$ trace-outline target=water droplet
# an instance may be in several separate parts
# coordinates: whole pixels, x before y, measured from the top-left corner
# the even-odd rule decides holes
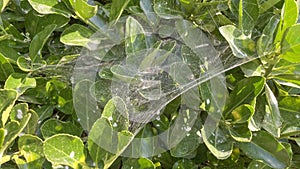
[[[188,136],[186,137],[190,136],[190,134],[189,132],[186,136]]]
[[[112,123],[114,124],[111,126],[116,127],[118,126],[117,123]]]
[[[207,99],[206,102],[208,104],[210,104],[210,99]]]
[[[110,121],[114,120],[113,119],[112,116],[109,116],[108,119]]]
[[[257,136],[257,134],[255,133],[253,133],[253,136]]]
[[[202,132],[198,131],[195,133],[200,137],[202,137],[201,133]]]
[[[256,165],[254,166],[258,168],[260,166],[258,164],[254,164]]]
[[[17,112],[17,117],[18,119],[22,119],[23,117],[23,113],[21,109],[18,109]]]
[[[160,116],[157,116],[156,119],[157,120],[159,121],[160,120]]]
[[[75,154],[75,153],[76,152],[72,151],[69,156],[71,157],[69,158],[74,158]]]
[[[299,113],[298,115],[297,113],[296,118],[299,119],[300,117]]]
[[[22,132],[18,135],[20,137],[26,134]]]
[[[158,154],[157,157],[160,158],[161,156],[161,154]]]
[[[82,120],[79,118],[76,120],[79,122]]]
[[[41,122],[39,119],[38,124],[41,124],[42,121]]]
[[[188,126],[184,129],[188,132],[191,131],[191,127]]]
[[[69,169],[69,167],[67,166],[63,167],[66,169]]]

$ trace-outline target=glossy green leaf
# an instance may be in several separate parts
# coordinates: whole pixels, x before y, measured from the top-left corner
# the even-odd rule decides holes
[[[56,28],[56,25],[52,24],[47,26],[40,32],[35,35],[32,40],[29,49],[29,55],[30,59],[34,62],[38,61],[42,59],[42,55],[41,53],[44,46],[48,39],[52,33]]]
[[[266,164],[262,162],[253,160],[250,164],[249,164],[247,169],[273,169],[270,167]]]
[[[128,159],[127,159],[122,162],[122,169],[154,169],[156,168],[152,161],[146,158],[141,158],[137,159],[132,158]]]
[[[117,131],[128,130],[129,124],[129,118],[128,111],[124,102],[121,98],[117,97],[115,97],[110,100],[109,100],[105,106],[103,111],[101,117],[104,117],[108,119],[112,125],[114,129],[115,130]]]
[[[230,97],[227,104],[225,108],[225,115],[232,112],[234,109],[243,104],[249,104],[260,94],[263,89],[265,82],[265,78],[257,76],[252,77],[246,78],[238,82],[236,86],[230,94]]]
[[[9,59],[6,59],[0,52],[0,81],[5,81],[9,76],[11,74],[15,71],[14,70],[12,66],[8,60]]]
[[[89,134],[88,141],[89,145],[89,149],[92,153],[91,155],[93,159],[97,159],[97,162],[101,160],[103,161],[105,169],[110,167],[113,163],[125,149],[129,144],[133,136],[133,134],[128,131],[126,131],[118,132],[113,130],[112,125],[108,119],[104,117],[102,117],[95,122]]]
[[[27,32],[30,33],[30,37],[32,38],[36,34],[41,31],[46,27],[52,24],[53,24],[57,25],[56,29],[64,27],[70,20],[70,18],[64,17],[66,16],[56,14],[42,15],[36,14],[36,12],[32,11],[25,16],[25,27]]]
[[[291,0],[285,0],[284,3],[283,9],[281,11],[281,19],[279,24],[280,26],[277,32],[276,39],[275,37],[275,42],[280,42],[282,37],[287,29],[291,26],[295,24],[298,19],[298,8],[296,2],[297,1]]]
[[[4,128],[0,128],[0,149],[1,149],[4,142],[4,138],[6,134],[5,131],[5,129]]]
[[[272,53],[275,47],[274,43],[273,43],[275,35],[275,31],[277,30],[280,19],[276,14],[275,16],[273,16],[265,27],[263,31],[261,36],[260,37],[257,42],[257,51],[260,56],[264,56],[268,54]]]
[[[295,125],[300,123],[300,110],[299,106],[294,106],[300,104],[300,97],[298,96],[285,96],[278,103],[282,118],[285,123],[291,124]]]
[[[297,74],[277,74],[279,75],[275,75],[274,78],[279,80],[282,81],[286,82],[287,83],[291,83],[297,85],[299,85],[300,87],[300,76]]]
[[[78,119],[77,120],[81,125],[84,129],[89,131],[92,127],[96,120],[100,118],[100,114],[98,106],[95,100],[90,92],[91,92],[91,87],[93,84],[92,82],[87,80],[83,80],[76,84],[76,85],[73,91],[74,107],[76,111]]]
[[[230,134],[233,138],[234,139],[239,142],[250,142],[252,138],[252,134],[248,127],[248,123],[245,123],[241,124],[236,124],[232,126],[229,128],[229,132]]]
[[[266,100],[268,104],[267,106],[266,104],[266,113],[264,117],[264,121],[263,122],[262,127],[275,137],[279,137],[280,135],[280,129],[282,124],[281,119],[280,111],[279,110],[278,103],[275,96],[272,91],[267,84],[265,87]]]
[[[180,160],[175,163],[174,164],[172,168],[173,169],[194,169],[198,168],[197,165],[194,164],[193,161],[187,159],[184,159]]]
[[[73,8],[77,16],[78,16],[83,19],[88,19],[94,16],[97,12],[98,7],[97,6],[93,6],[89,4],[88,4],[87,0],[69,0],[69,2]]]
[[[42,14],[58,14],[68,17],[72,16],[71,15],[71,13],[62,2],[55,0],[29,0],[30,5],[38,12]]]
[[[289,166],[290,164],[290,157],[286,148],[273,137],[269,134],[267,132],[261,131],[253,134],[253,137],[251,142],[247,143],[238,143],[238,146],[242,149],[245,154],[251,158],[256,160],[260,160],[269,165],[270,167],[275,168],[284,168]]]
[[[77,126],[71,122],[65,122],[55,119],[50,119],[43,123],[43,124],[41,127],[41,132],[44,138],[47,138],[57,134],[61,134],[63,133],[72,135],[80,137],[82,133],[82,129]]]
[[[34,168],[42,168],[42,166],[44,162],[43,143],[43,141],[39,138],[37,136],[31,135],[26,135],[28,134],[21,136],[18,140],[18,146],[21,153],[21,155],[23,155],[26,161],[26,164],[22,164],[24,165],[21,167]]]
[[[125,9],[130,1],[131,0],[121,0],[123,1],[116,0],[112,0],[112,2],[110,10],[110,16],[109,18],[111,22],[116,23],[118,21],[122,14]]]
[[[66,134],[57,134],[45,140],[44,143],[43,149],[45,156],[49,162],[50,161],[53,165],[66,165],[71,167],[75,169],[82,168],[80,167],[85,166],[85,160],[86,158],[84,152],[84,145],[80,138],[78,137]]]
[[[281,58],[293,63],[299,63],[300,61],[300,39],[298,36],[300,32],[300,24],[296,24],[296,25],[289,27],[284,35],[283,39],[281,43],[282,47],[281,48],[281,54],[282,52]]]
[[[181,16],[182,12],[181,12],[178,7],[179,5],[177,1],[169,0],[156,0],[152,3],[154,3],[154,5],[153,7],[156,14],[161,17],[167,19],[177,19],[183,17]]]
[[[4,126],[7,121],[12,108],[17,98],[17,92],[14,90],[12,90],[0,89],[0,110],[2,126]]]
[[[239,124],[247,122],[251,118],[254,113],[254,108],[250,105],[246,104],[242,104],[244,105],[241,105],[236,108],[231,112],[230,119],[232,119],[232,122],[230,123],[237,123]]]
[[[233,143],[231,139],[227,137],[223,130],[218,127],[217,127],[213,133],[207,132],[206,130],[210,131],[210,129],[203,128],[202,127],[201,132],[203,139],[204,142],[207,147],[212,153],[216,158],[220,159],[224,159],[228,158],[231,154],[233,149]]]
[[[11,144],[21,133],[24,129],[28,123],[30,119],[31,115],[32,114],[26,114],[23,119],[22,119],[20,123],[14,121],[7,123],[4,129],[5,129],[7,134],[4,139],[4,144],[0,150],[0,154],[3,154],[4,152]]]
[[[72,25],[66,29],[64,31],[61,36],[60,41],[65,44],[67,45],[76,46],[88,47],[88,43],[92,40],[89,39],[93,32],[89,29],[88,28],[78,24],[74,24]]]
[[[33,78],[28,77],[28,75],[27,74],[13,73],[7,79],[5,83],[4,89],[13,89],[17,91],[18,93],[18,95],[22,95],[27,89],[31,88],[35,88],[36,86],[36,80]]]
[[[20,53],[18,53],[15,49],[11,48],[8,42],[6,41],[0,41],[0,53],[7,59],[12,63],[16,63],[18,59],[19,56],[20,58]]]
[[[246,35],[251,35],[252,30],[254,27],[257,21],[259,14],[259,9],[258,0],[240,0],[239,3],[239,27],[243,32]]]
[[[243,32],[234,26],[232,25],[227,25],[219,28],[219,30],[220,32],[229,44],[230,47],[233,53],[236,57],[243,58],[250,56],[252,56],[255,52],[255,45],[254,41],[249,38],[245,35],[244,36]]]
[[[126,24],[125,39],[126,37],[125,44],[126,48],[125,48],[127,56],[128,55],[133,55],[133,57],[137,57],[138,53],[137,52],[146,48],[145,33],[145,32],[142,26],[137,20],[132,17],[128,17],[126,20]]]

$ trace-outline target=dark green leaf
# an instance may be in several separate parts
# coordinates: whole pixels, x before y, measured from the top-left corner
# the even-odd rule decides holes
[[[251,35],[252,30],[254,27],[258,18],[259,14],[259,9],[258,0],[240,0],[239,5],[239,27],[243,32],[246,36]]]
[[[82,129],[70,122],[65,122],[55,119],[48,119],[41,127],[41,132],[44,138],[46,138],[50,137],[54,135],[63,133],[72,135],[77,136],[81,136],[82,130]]]
[[[289,166],[290,164],[290,157],[285,147],[269,134],[267,132],[261,131],[253,134],[253,137],[251,142],[247,143],[238,143],[238,146],[242,149],[245,154],[251,158],[256,160],[260,160],[267,164],[271,167],[276,168],[284,168]]]
[[[230,123],[237,123],[239,124],[247,122],[251,118],[254,113],[254,108],[250,105],[246,104],[242,104],[244,105],[241,105],[236,108],[231,112],[230,119],[232,119],[232,122]]]
[[[236,124],[230,127],[229,130],[230,135],[237,141],[240,142],[250,142],[252,138],[252,132],[250,131],[248,127],[248,123],[244,123],[242,124]]]
[[[109,18],[112,23],[116,23],[118,21],[122,14],[125,9],[130,1],[131,0],[121,0],[123,1],[117,0],[112,0],[112,2],[110,12],[110,16]]]
[[[8,77],[8,76],[14,72],[14,70],[12,66],[8,60],[9,59],[6,59],[0,52],[0,81],[5,81]]]
[[[52,24],[47,26],[40,32],[34,36],[29,48],[29,56],[30,58],[33,62],[38,61],[42,59],[42,55],[41,53],[44,46],[48,39],[52,33],[56,28],[56,25]]]
[[[122,169],[154,169],[156,168],[152,161],[146,158],[141,158],[137,159],[132,158],[125,160],[124,160],[122,164]]]

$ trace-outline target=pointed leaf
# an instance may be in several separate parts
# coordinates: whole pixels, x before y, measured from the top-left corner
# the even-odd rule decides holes
[[[251,158],[256,160],[260,160],[269,165],[270,167],[275,168],[284,168],[289,166],[290,164],[290,157],[285,147],[269,134],[267,132],[261,131],[253,134],[253,137],[251,142],[247,143],[238,143],[238,146],[242,149],[245,154]]]
[[[235,56],[240,58],[244,58],[248,56],[252,56],[254,54],[255,50],[255,45],[254,41],[243,34],[241,30],[232,25],[227,25],[219,28],[219,30],[220,32],[229,44],[230,47],[232,51]]]
[[[289,27],[284,35],[283,39],[281,43],[282,47],[281,48],[281,54],[282,52],[281,58],[293,63],[299,63],[300,61],[300,39],[298,35],[300,34],[300,24],[296,24],[296,25]]]
[[[239,5],[239,20],[240,28],[246,36],[247,35],[251,35],[252,30],[254,27],[258,18],[259,14],[259,9],[258,0],[240,0]]]
[[[12,66],[8,60],[8,59],[5,58],[1,53],[0,51],[0,81],[5,81],[8,77],[8,76],[14,72],[14,70]]]
[[[65,44],[67,45],[76,46],[88,47],[88,43],[90,42],[90,37],[93,33],[91,30],[81,25],[77,24],[74,24],[69,27],[65,29],[61,36],[60,41]]]
[[[237,141],[240,142],[250,142],[252,138],[252,132],[250,131],[248,127],[248,123],[244,123],[242,124],[236,124],[230,127],[229,130],[230,135]]]
[[[71,13],[62,2],[55,0],[28,0],[31,6],[38,12],[42,14],[58,14],[68,17],[72,16],[71,15]]]
[[[29,56],[30,58],[33,62],[38,61],[41,59],[42,59],[41,51],[48,39],[52,33],[56,28],[56,25],[53,24],[46,27],[40,32],[34,36],[30,44],[29,51]]]
[[[28,77],[28,75],[27,74],[13,73],[7,79],[5,83],[4,89],[13,89],[17,91],[18,92],[18,96],[22,95],[27,89],[31,88],[35,88],[36,86],[36,80],[33,78]]]
[[[88,4],[87,0],[69,0],[69,1],[71,5],[75,11],[76,15],[83,19],[88,19],[94,16],[97,12],[98,7],[97,6],[93,6],[89,4]]]
[[[17,98],[17,92],[14,90],[12,90],[0,89],[0,111],[1,123],[3,127],[7,121],[12,108]]]
[[[109,18],[111,22],[116,23],[121,16],[123,12],[127,6],[130,1],[131,0],[121,0],[123,1],[117,0],[112,0],[112,3],[110,11],[110,16]]]

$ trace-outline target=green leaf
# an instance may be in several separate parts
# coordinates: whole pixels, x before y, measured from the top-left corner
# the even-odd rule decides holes
[[[270,54],[275,48],[273,41],[274,43],[274,34],[278,27],[278,24],[280,20],[278,16],[277,15],[273,16],[265,27],[263,31],[261,36],[260,37],[257,42],[257,51],[259,55],[260,56],[264,56]]]
[[[278,103],[275,96],[272,91],[266,83],[265,88],[266,100],[268,104],[267,106],[266,104],[266,113],[264,117],[264,120],[262,124],[262,127],[275,137],[279,137],[280,135],[280,129],[282,124],[281,119],[280,111],[279,110]]]
[[[8,76],[14,72],[14,70],[12,66],[8,60],[9,59],[6,59],[0,52],[0,81],[5,81],[8,77]]]
[[[29,49],[29,56],[30,58],[33,62],[38,61],[42,59],[41,51],[48,39],[52,33],[56,28],[56,25],[52,24],[53,25],[49,25],[46,27],[40,32],[34,36],[31,42]]]
[[[112,125],[114,130],[118,131],[127,130],[128,130],[129,124],[129,116],[128,111],[124,102],[120,97],[115,97],[110,100],[109,100],[105,106],[103,111],[101,117],[104,117],[108,119]]]
[[[211,129],[206,129],[205,127],[201,129],[201,132],[203,139],[204,142],[207,147],[216,158],[220,159],[224,159],[228,158],[231,154],[233,149],[233,143],[231,139],[227,137],[223,130],[221,128],[217,127],[215,131],[212,133],[206,131],[211,131]]]
[[[16,63],[20,55],[16,50],[12,48],[8,42],[9,41],[0,41],[0,53],[7,59],[12,63]]]
[[[286,0],[283,2],[285,2],[282,10],[281,11],[281,19],[279,25],[281,26],[279,26],[275,40],[275,42],[281,42],[282,37],[286,30],[297,22],[298,18],[298,8],[295,0]]]
[[[89,48],[88,47],[88,43],[91,41],[90,38],[93,33],[91,30],[86,27],[83,26],[78,24],[74,24],[72,25],[64,30],[64,31],[61,35],[60,40],[61,42],[67,45],[76,46],[80,46]]]
[[[236,141],[241,142],[250,142],[252,138],[252,134],[248,127],[248,123],[245,123],[241,124],[237,124],[233,125],[230,127],[229,128],[229,132],[230,134]]]
[[[126,38],[125,43],[126,48],[125,48],[127,56],[129,54],[135,57],[137,57],[137,52],[146,48],[145,37],[145,32],[142,26],[137,20],[132,17],[128,17],[126,20],[126,24],[125,37]]]
[[[32,135],[26,135],[28,134],[21,136],[18,140],[18,146],[21,153],[21,155],[23,155],[26,161],[26,163],[24,167],[26,166],[28,168],[42,168],[42,166],[44,162],[43,143],[43,142],[39,137]]]
[[[259,9],[258,0],[240,0],[239,5],[239,27],[243,32],[246,36],[251,35],[252,30],[254,27],[257,21],[259,14]]]
[[[154,169],[156,168],[152,161],[146,158],[140,158],[138,159],[130,158],[128,159],[123,161],[122,164],[122,169]]]
[[[123,12],[127,6],[130,1],[131,0],[121,0],[123,1],[117,0],[112,0],[112,2],[110,10],[110,14],[109,18],[110,22],[114,23],[113,24],[117,23],[117,22],[121,16]]]
[[[71,167],[75,169],[79,169],[81,167],[85,165],[85,160],[86,158],[84,152],[84,145],[80,138],[78,137],[66,134],[57,134],[45,140],[43,148],[45,156],[49,162],[50,161],[53,165],[66,165]]]
[[[50,137],[54,135],[63,133],[72,135],[80,137],[82,132],[82,129],[75,125],[71,122],[65,122],[55,119],[50,119],[43,123],[43,124],[41,127],[41,132],[44,138],[46,138]]]
[[[87,80],[83,80],[81,81],[75,85],[75,87],[73,91],[73,97],[74,107],[76,111],[78,119],[83,128],[84,129],[88,131],[91,129],[96,120],[100,118],[100,111],[96,102],[91,93],[91,87],[93,84],[91,81]]]
[[[253,137],[251,142],[247,143],[238,143],[238,146],[242,149],[245,154],[251,158],[256,160],[260,160],[269,165],[270,167],[275,168],[284,168],[289,166],[290,164],[290,157],[285,147],[269,134],[267,132],[261,131],[253,134]]]
[[[64,17],[66,16],[56,14],[42,15],[36,14],[36,12],[32,11],[25,16],[25,27],[27,32],[30,33],[30,37],[34,37],[37,33],[41,31],[46,27],[52,24],[53,24],[57,25],[56,29],[64,27],[70,20],[70,18]]]
[[[250,104],[261,92],[262,91],[265,84],[265,78],[257,76],[252,77],[246,78],[238,82],[236,86],[230,94],[230,97],[225,108],[225,112],[224,110],[225,116],[226,116],[239,106],[243,104]]]
[[[5,127],[5,128],[7,135],[6,135],[4,140],[4,144],[0,150],[0,154],[3,154],[4,152],[11,144],[20,134],[24,129],[28,123],[30,119],[31,115],[32,114],[26,114],[23,119],[22,119],[20,123],[19,123],[16,121],[9,122]]]
[[[4,142],[4,138],[6,134],[5,131],[5,129],[4,128],[0,128],[0,149],[1,149]]]
[[[284,121],[286,123],[294,125],[298,125],[300,122],[300,107],[294,105],[299,105],[300,103],[300,96],[285,96],[278,103],[282,118]]]
[[[161,17],[167,19],[175,19],[182,18],[181,14],[182,15],[183,14],[181,10],[178,8],[179,4],[177,1],[171,0],[156,0],[154,1],[154,5],[153,7],[156,14]]]
[[[272,168],[268,166],[268,165],[264,163],[259,161],[254,160],[249,164],[247,169],[259,169],[257,168],[262,169],[272,169]]]
[[[244,36],[243,32],[234,26],[232,25],[227,25],[219,28],[219,30],[222,35],[226,40],[229,44],[230,47],[232,51],[235,56],[240,58],[244,58],[248,56],[252,56],[255,52],[255,45],[254,41],[245,35]]]
[[[38,12],[42,14],[58,14],[62,15],[66,17],[70,17],[71,15],[71,13],[62,2],[55,0],[28,0],[28,1],[33,8]]]
[[[231,123],[236,124],[236,123],[239,124],[247,122],[251,118],[254,113],[254,109],[253,106],[246,104],[242,104],[244,105],[241,105],[234,109],[231,113],[231,114],[229,118],[232,119]]]
[[[173,169],[194,169],[198,168],[197,165],[195,165],[193,161],[186,159],[182,159],[180,160],[175,163],[174,164],[172,168]],[[203,168],[205,169],[205,167]]]
[[[36,80],[33,78],[27,77],[30,75],[24,74],[16,73],[12,73],[7,79],[5,83],[4,89],[13,89],[17,91],[18,92],[18,96],[22,95],[27,89],[31,88],[35,88],[36,86]]]
[[[97,6],[93,6],[89,4],[88,4],[87,0],[69,0],[69,1],[71,5],[75,11],[76,15],[85,20],[90,18],[94,16],[97,12],[98,7]]]
[[[17,98],[17,92],[14,90],[12,90],[0,89],[0,112],[1,122],[2,126],[4,126],[8,119],[10,113]]]
[[[109,120],[104,117],[102,117],[95,122],[91,130],[90,131],[88,139],[89,150],[92,152],[91,155],[93,159],[98,159],[97,162],[101,160],[103,161],[105,169],[110,167],[113,163],[119,156],[127,147],[131,141],[133,137],[133,134],[128,131],[126,131],[118,132],[113,130],[112,125]]]
[[[300,31],[300,24],[297,24],[290,27],[287,30],[284,35],[283,39],[281,43],[282,47],[281,48],[281,54],[282,52],[281,58],[293,63],[299,63],[300,61],[300,39],[298,35],[299,35]]]

